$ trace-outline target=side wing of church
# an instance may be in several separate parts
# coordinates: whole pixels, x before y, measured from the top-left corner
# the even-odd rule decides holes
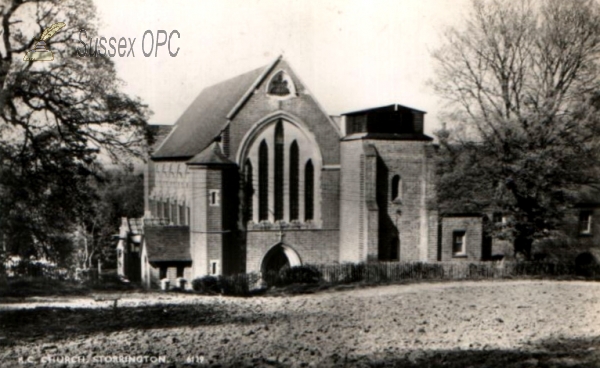
[[[393,261],[443,261],[455,258],[474,261],[482,259],[482,225],[480,216],[455,216],[441,222],[437,212],[430,207],[433,198],[434,150],[432,139],[423,133],[425,112],[395,104],[346,114],[339,117],[329,117],[284,59],[278,58],[271,64],[204,89],[178,120],[168,135],[153,151],[146,170],[145,206],[146,212],[137,248],[123,249],[124,254],[136,249],[138,256],[129,258],[141,263],[140,278],[146,286],[152,286],[162,279],[184,278],[190,280],[207,275],[277,271],[283,267],[305,264],[328,264],[348,262]]]

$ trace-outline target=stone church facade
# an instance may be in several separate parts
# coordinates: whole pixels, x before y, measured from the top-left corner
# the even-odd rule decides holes
[[[200,276],[267,271],[304,264],[328,264],[348,262],[482,260],[482,216],[457,215],[441,219],[431,205],[434,195],[433,181],[435,148],[431,138],[424,134],[425,112],[395,104],[330,117],[283,58],[278,58],[271,64],[204,89],[176,123],[165,137],[159,137],[145,171],[145,216],[136,233],[127,233],[131,226],[125,224],[119,253],[141,263],[141,275],[127,275],[127,261],[121,258],[120,272],[151,287],[163,278],[191,280]],[[138,243],[127,240],[136,237]]]

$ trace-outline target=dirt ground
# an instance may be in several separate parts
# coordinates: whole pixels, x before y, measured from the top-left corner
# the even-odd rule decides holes
[[[109,366],[186,366],[195,363],[200,366],[347,367],[415,366],[490,367],[600,367],[600,283],[577,281],[482,281],[384,286],[297,296],[240,298],[178,294],[144,293],[120,295],[116,310],[110,300],[96,301],[91,297],[32,298],[0,301],[0,363],[3,367],[28,366],[68,367]]]

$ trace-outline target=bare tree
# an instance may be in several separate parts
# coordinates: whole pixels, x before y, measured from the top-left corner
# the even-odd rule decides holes
[[[600,149],[598,134],[600,130],[600,5],[594,0],[517,0],[513,1],[491,0],[472,2],[472,9],[463,28],[451,28],[446,32],[445,45],[433,53],[437,69],[434,87],[437,93],[448,102],[446,116],[450,126],[439,133],[442,153],[439,166],[438,194],[443,207],[449,209],[488,210],[496,208],[511,216],[509,227],[502,230],[514,243],[515,251],[529,257],[533,240],[549,236],[560,229],[560,224],[567,211],[577,200],[577,195],[582,186],[597,186],[600,178],[598,166]]]

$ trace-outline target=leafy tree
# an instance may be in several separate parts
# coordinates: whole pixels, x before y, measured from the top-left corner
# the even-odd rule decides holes
[[[450,28],[445,34],[444,45],[433,54],[436,65],[436,78],[433,85],[437,93],[448,102],[445,118],[451,125],[438,133],[441,154],[438,169],[438,196],[443,211],[482,211],[499,210],[508,215],[509,223],[500,232],[513,241],[515,252],[529,258],[534,240],[556,234],[568,210],[577,200],[580,188],[599,185],[600,125],[600,5],[594,0],[562,1],[558,0],[520,1],[489,0],[472,2],[472,9],[462,28]]]
[[[115,243],[114,235],[118,234],[122,217],[139,218],[143,216],[144,212],[143,192],[144,194],[143,174],[134,174],[128,170],[114,169],[105,172],[94,180],[94,185],[98,198],[89,209],[88,215],[81,219],[75,237],[76,243],[76,261],[72,263],[83,269],[92,268],[95,260],[101,260],[105,267],[112,268],[116,266]]]
[[[9,252],[42,256],[57,261],[72,251],[72,245],[64,239],[89,212],[97,195],[90,179],[99,171],[99,158],[106,157],[119,161],[141,154],[145,139],[148,110],[138,99],[130,97],[119,91],[121,83],[116,74],[113,62],[107,57],[82,57],[77,54],[79,30],[86,29],[88,40],[97,37],[95,8],[91,0],[5,0],[0,6],[0,231],[3,235],[4,248],[0,247],[0,254]],[[67,25],[46,42],[54,54],[54,61],[23,61],[26,51],[33,48],[43,30],[57,22],[63,22]]]

